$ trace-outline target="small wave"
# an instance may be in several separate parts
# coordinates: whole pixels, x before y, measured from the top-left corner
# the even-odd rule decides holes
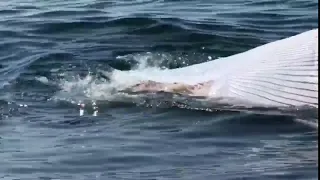
[[[93,10],[86,10],[82,11],[76,10],[62,10],[59,9],[55,10],[45,11],[37,13],[27,16],[25,17],[32,18],[41,18],[45,19],[46,18],[59,18],[73,16],[76,14],[83,17],[96,15],[103,14],[103,11]]]

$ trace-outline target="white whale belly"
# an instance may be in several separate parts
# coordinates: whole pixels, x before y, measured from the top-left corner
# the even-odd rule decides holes
[[[217,60],[221,63],[220,67],[225,66],[226,71],[223,75],[216,79],[219,85],[216,87],[213,83],[211,94],[213,96],[220,96],[235,97],[261,104],[281,106],[299,106],[306,105],[318,107],[318,30],[316,29],[288,38],[270,43],[240,54],[235,55],[228,58]]]

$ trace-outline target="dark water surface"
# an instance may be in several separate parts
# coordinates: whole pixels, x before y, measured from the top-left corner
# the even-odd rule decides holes
[[[126,70],[134,68],[162,67],[175,68],[241,52],[262,44],[318,27],[318,2],[314,0],[228,0],[163,1],[143,0],[128,1],[120,0],[109,1],[97,0],[54,0],[48,1],[26,0],[0,1],[0,175],[0,179],[31,179],[91,180],[96,179],[209,179],[220,180],[243,179],[297,179],[306,180],[318,178],[318,157],[317,132],[287,117],[243,114],[234,112],[209,112],[177,108],[165,103],[135,101],[131,103],[124,100],[112,101],[111,85],[102,78],[98,71],[107,71],[111,68]],[[84,117],[79,115],[79,102],[86,102]],[[94,115],[95,108],[99,109],[98,115]]]

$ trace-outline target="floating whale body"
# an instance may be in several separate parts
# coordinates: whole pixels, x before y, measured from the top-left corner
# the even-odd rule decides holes
[[[177,83],[194,84],[209,81],[213,81],[208,97],[220,97],[233,98],[250,102],[266,106],[310,106],[318,109],[318,29],[314,29],[294,36],[272,42],[241,53],[230,56],[217,59],[207,62],[196,64],[181,68],[155,71],[147,73],[143,71],[115,71],[114,74],[121,73],[127,73],[131,78],[135,77],[141,80],[149,80],[166,83]]]

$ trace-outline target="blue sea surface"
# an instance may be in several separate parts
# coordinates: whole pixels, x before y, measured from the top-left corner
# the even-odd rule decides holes
[[[318,27],[318,1],[314,0],[196,0],[192,1],[162,0],[54,0],[47,1],[31,0],[0,1],[0,180],[104,180],[108,179],[153,180],[167,179],[192,180],[274,180],[278,179],[303,180],[318,179],[318,135],[316,130],[305,125],[294,121],[291,117],[278,115],[252,114],[230,111],[217,111],[195,110],[197,108],[183,108],[164,98],[155,100],[116,98],[113,92],[118,82],[109,83],[102,73],[115,69],[126,70],[151,68],[177,68],[239,53],[269,42],[291,36]],[[79,115],[84,108],[84,115]]]

